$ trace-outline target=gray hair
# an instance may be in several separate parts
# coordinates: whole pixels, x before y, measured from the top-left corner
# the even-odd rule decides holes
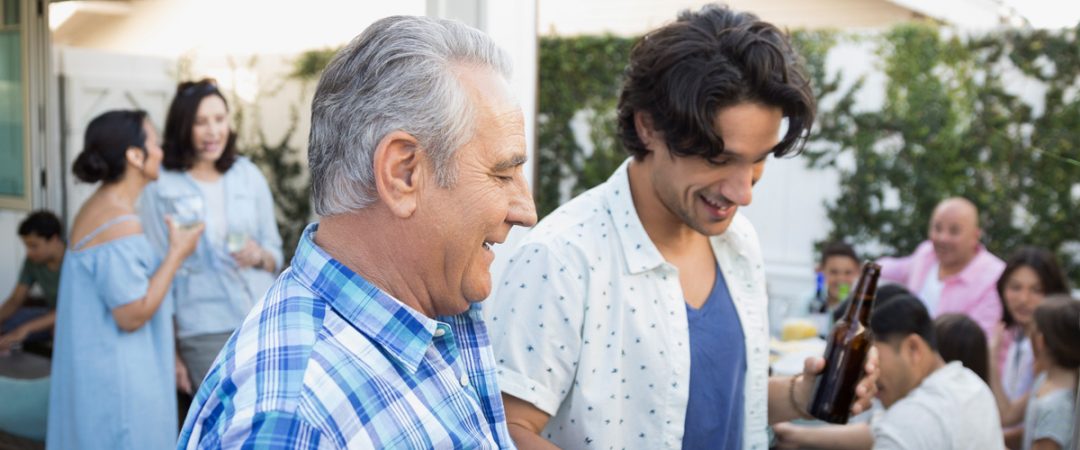
[[[311,173],[314,210],[318,216],[330,216],[365,208],[377,199],[373,160],[376,145],[389,133],[400,130],[414,136],[432,161],[437,183],[444,187],[453,186],[457,172],[453,153],[472,138],[474,110],[453,70],[455,66],[475,66],[491,68],[508,80],[510,76],[510,59],[485,33],[455,21],[413,16],[392,16],[375,22],[334,56],[320,78],[312,104],[312,119],[309,140],[309,165]]]

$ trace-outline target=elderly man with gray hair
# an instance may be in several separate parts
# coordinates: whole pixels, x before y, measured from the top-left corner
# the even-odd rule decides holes
[[[313,100],[309,155],[315,209],[321,220],[306,229],[291,264],[228,341],[203,383],[186,418],[177,448],[496,448],[512,446],[494,374],[495,363],[478,305],[491,290],[492,245],[503,241],[514,225],[531,226],[537,220],[522,168],[526,158],[523,115],[508,88],[509,64],[506,55],[483,33],[452,21],[400,16],[377,21],[336,55],[321,77]]]

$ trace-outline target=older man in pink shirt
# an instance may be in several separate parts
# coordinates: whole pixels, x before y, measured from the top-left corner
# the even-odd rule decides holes
[[[975,320],[990,336],[994,327],[1002,318],[1002,306],[995,288],[996,283],[1005,266],[1003,261],[985,249],[979,242],[981,235],[978,220],[978,210],[972,202],[963,198],[948,198],[939,203],[935,209],[930,223],[929,240],[920,244],[913,254],[899,258],[883,258],[878,261],[882,266],[882,278],[902,284],[918,296],[926,305],[933,317],[948,313],[963,313]]]

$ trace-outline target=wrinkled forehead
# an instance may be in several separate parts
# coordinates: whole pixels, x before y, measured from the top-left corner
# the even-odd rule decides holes
[[[493,68],[473,64],[455,63],[451,65],[451,69],[461,88],[466,94],[474,107],[496,115],[514,110],[520,111],[520,105],[510,86],[509,80]]]
[[[474,137],[489,140],[513,140],[502,145],[509,145],[519,140],[524,144],[524,113],[507,80],[495,70],[488,68],[473,66],[455,68],[455,74],[468,98],[473,113]]]

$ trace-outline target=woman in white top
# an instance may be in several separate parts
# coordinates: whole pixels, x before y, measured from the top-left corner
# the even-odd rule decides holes
[[[190,385],[181,384],[177,387],[189,393],[197,389],[217,354],[257,300],[262,297],[282,265],[281,239],[276,224],[273,200],[265,178],[252,162],[236,153],[236,134],[229,127],[227,102],[212,80],[180,83],[169,110],[164,135],[164,171],[157,183],[149,187],[143,197],[141,211],[152,241],[160,247],[166,242],[162,218],[168,213],[181,222],[205,222],[206,230],[195,252],[178,274],[173,289],[176,300],[177,372],[186,372]]]
[[[1068,293],[1066,278],[1053,253],[1045,249],[1036,247],[1021,247],[1007,260],[1005,268],[997,284],[998,293],[1003,305],[1003,322],[992,341],[993,345],[992,355],[996,358],[994,368],[991,372],[991,383],[1000,412],[1007,442],[1011,448],[1016,448],[1020,441],[1026,400],[1035,378],[1033,350],[1030,337],[1034,330],[1033,321],[1034,312],[1046,295]]]

